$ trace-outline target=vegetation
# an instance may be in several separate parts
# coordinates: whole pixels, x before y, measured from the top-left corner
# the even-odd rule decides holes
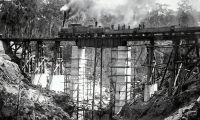
[[[8,37],[14,36],[17,37],[52,37],[56,36],[58,31],[62,24],[63,15],[60,9],[63,5],[67,3],[68,0],[17,0],[13,0],[11,1],[3,2],[1,3],[0,12],[0,19],[1,33]]]
[[[182,0],[178,3],[178,7],[179,6],[177,11],[172,10],[168,8],[168,5],[164,4],[157,4],[154,10],[152,10],[142,22],[144,22],[147,27],[155,27],[172,26],[182,26],[180,27],[194,26],[198,25],[198,21],[200,21],[199,17],[198,17],[200,14],[200,12],[199,12],[192,8],[191,2],[188,0]]]

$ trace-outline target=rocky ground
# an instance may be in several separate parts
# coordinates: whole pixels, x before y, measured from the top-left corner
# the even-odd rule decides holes
[[[37,86],[32,85],[29,79],[25,78],[24,77],[20,72],[19,68],[17,64],[13,62],[11,62],[11,58],[8,55],[4,54],[0,54],[0,120],[70,120],[74,119],[69,116],[72,114],[74,108],[74,104],[70,98],[66,95],[61,93],[59,94],[54,93],[54,92],[43,89]]]
[[[187,80],[183,84],[181,92],[174,92],[174,96],[168,97],[167,90],[167,88],[164,88],[156,93],[148,102],[143,102],[142,99],[138,99],[128,104],[123,107],[121,112],[120,113],[116,118],[118,120],[200,120],[200,80],[197,76],[197,79]]]

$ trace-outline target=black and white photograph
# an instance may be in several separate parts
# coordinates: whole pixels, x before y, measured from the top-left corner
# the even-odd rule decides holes
[[[0,120],[200,120],[200,0],[0,0]]]

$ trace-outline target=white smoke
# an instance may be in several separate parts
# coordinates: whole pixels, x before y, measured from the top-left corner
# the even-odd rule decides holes
[[[69,10],[69,6],[68,5],[64,5],[60,10],[62,11],[66,11]]]
[[[101,22],[104,26],[102,18],[107,17],[108,20],[109,18],[109,23],[112,24],[124,24],[134,26],[138,25],[139,23],[148,13],[153,8],[155,4],[154,3],[155,0],[71,0],[68,4],[62,7],[61,10],[65,11],[71,9],[70,13],[71,17],[78,15],[86,16],[83,18],[94,18],[99,22]]]
[[[200,11],[200,0],[191,0],[192,4],[192,6],[195,10]]]

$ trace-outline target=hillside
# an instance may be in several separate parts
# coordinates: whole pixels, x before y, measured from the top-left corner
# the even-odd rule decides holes
[[[32,85],[30,81],[26,78],[24,78],[20,72],[19,68],[17,64],[11,61],[11,59],[8,55],[1,53],[0,56],[0,120],[72,120],[70,116],[71,115],[73,111],[74,105],[72,101],[68,96],[61,93],[57,94],[51,91],[48,91],[39,87]]]
[[[168,97],[167,90],[165,86],[160,90],[155,93],[151,99],[147,102],[143,102],[142,98],[140,97],[136,97],[136,99],[125,105],[120,113],[116,118],[118,120],[200,120],[200,86],[199,73],[197,74],[193,72],[191,72],[189,77],[180,88],[176,88],[176,90],[174,90],[173,96]]]

